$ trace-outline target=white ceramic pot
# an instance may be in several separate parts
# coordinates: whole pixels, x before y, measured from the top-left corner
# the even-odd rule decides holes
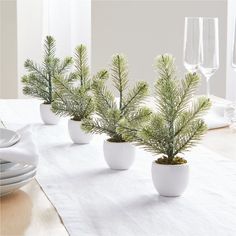
[[[123,142],[119,143],[115,142],[110,142],[106,140],[105,139],[103,146],[104,156],[106,161],[108,165],[111,169],[120,170],[124,170],[129,169],[132,164],[133,164],[135,156],[135,147],[129,143],[127,142]]]
[[[51,104],[40,104],[40,112],[41,118],[45,124],[50,125],[56,125],[59,121],[60,118],[54,113],[51,110]]]
[[[152,164],[152,178],[154,186],[160,195],[165,196],[172,197],[176,197],[181,195],[185,190],[187,186],[189,179],[189,166],[188,164],[172,165],[159,164],[154,161]]]
[[[89,143],[92,139],[93,135],[90,133],[86,133],[83,129],[82,131],[81,124],[82,123],[81,121],[77,121],[73,120],[69,119],[71,120],[68,120],[68,128],[70,136],[73,142],[79,144],[84,144]]]

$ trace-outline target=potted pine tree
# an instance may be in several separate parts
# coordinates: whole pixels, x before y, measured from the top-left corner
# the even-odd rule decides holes
[[[68,116],[72,118],[68,120],[68,127],[69,133],[71,138],[74,143],[89,143],[92,138],[92,133],[87,133],[81,129],[81,122],[85,119],[91,119],[91,116],[94,111],[94,103],[93,98],[91,93],[91,89],[92,79],[90,79],[90,72],[88,64],[87,48],[83,45],[79,45],[81,46],[76,47],[74,56],[75,70],[66,76],[58,76],[54,79],[55,89],[52,106],[52,111],[61,116]],[[100,72],[95,76],[99,79],[102,79],[106,77],[108,72],[104,70]]]
[[[51,110],[51,104],[53,100],[54,87],[53,83],[53,79],[55,76],[64,74],[69,68],[72,63],[72,57],[66,57],[62,62],[55,56],[56,50],[56,44],[55,39],[51,36],[46,36],[44,44],[44,52],[43,61],[41,65],[36,64],[36,63],[29,59],[26,60],[24,65],[29,74],[22,76],[22,82],[24,86],[23,89],[23,94],[38,98],[44,101],[40,106],[40,112],[42,120],[46,124],[57,124],[60,118],[54,114]]]
[[[116,130],[120,121],[124,118],[129,122],[141,126],[149,117],[151,112],[148,108],[144,108],[140,106],[148,93],[148,86],[146,82],[138,82],[132,90],[127,91],[128,85],[128,66],[126,58],[122,55],[113,55],[112,62],[110,70],[112,83],[119,96],[119,100],[117,101],[114,94],[106,87],[105,80],[95,78],[93,82],[92,88],[94,96],[95,106],[95,115],[94,119],[85,119],[82,124],[82,126],[85,131],[99,134],[105,133],[110,138],[104,140],[103,149],[106,162],[111,169],[122,170],[129,169],[134,160],[135,154],[135,148],[120,135]]]
[[[201,117],[210,107],[210,102],[208,98],[202,97],[194,98],[194,94],[198,86],[200,78],[195,72],[194,74],[188,73],[183,80],[177,79],[173,56],[167,55],[162,55],[157,58],[156,62],[156,66],[160,76],[155,84],[155,97],[156,111],[151,115],[151,119],[143,127],[139,128],[124,119],[119,124],[118,132],[125,139],[136,144],[153,153],[157,158],[152,164],[152,179],[155,187],[159,194],[165,196],[178,196],[182,194],[186,188],[189,177],[189,167],[186,159],[182,155],[192,147],[200,139],[207,129]]]

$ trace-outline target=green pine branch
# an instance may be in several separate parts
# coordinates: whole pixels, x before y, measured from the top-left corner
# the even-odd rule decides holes
[[[126,58],[122,55],[116,54],[118,55],[114,55],[112,59],[111,70],[111,76],[113,81],[114,87],[118,90],[119,94],[119,108],[122,109],[123,101],[123,93],[127,87],[128,79],[128,64]]]
[[[108,73],[100,72],[100,75],[104,73],[103,79],[97,79],[98,75],[94,77],[93,82],[92,89],[94,97],[95,105],[95,112],[96,116],[92,119],[88,119],[83,122],[83,127],[85,131],[99,134],[103,133],[107,134],[111,138],[108,140],[115,142],[121,142],[128,141],[128,137],[123,136],[119,131],[119,127],[120,123],[125,122],[129,124],[132,123],[133,125],[140,126],[147,121],[150,116],[151,112],[148,108],[141,108],[140,106],[146,97],[148,93],[148,86],[146,82],[140,82],[135,85],[133,89],[126,91],[128,86],[128,64],[126,58],[122,55],[114,55],[112,59],[112,63],[110,67],[110,79],[112,80],[114,88],[118,91],[119,95],[119,100],[117,104],[114,94],[108,89],[106,85],[106,81],[108,78]]]
[[[83,85],[88,78],[89,76],[89,70],[88,61],[87,50],[85,46],[83,45],[81,45],[77,47],[76,46],[74,59],[75,61],[75,67],[77,71],[76,70],[77,76],[78,76],[80,81],[80,85],[83,86]]]
[[[105,120],[109,123],[109,121],[108,114],[109,110],[113,110],[117,108],[117,107],[114,95],[108,90],[105,84],[105,80],[107,79],[99,80],[96,77],[93,82],[92,88],[93,90],[94,99],[96,102],[96,108],[95,110],[96,114]],[[109,74],[104,75],[107,77],[108,75]]]
[[[28,74],[23,76],[21,80],[23,84],[23,93],[30,96],[39,98],[43,100],[47,104],[51,104],[53,100],[54,87],[53,83],[53,79],[57,76],[59,76],[67,72],[70,67],[72,62],[72,58],[68,57],[61,62],[56,56],[56,43],[53,37],[47,36],[44,43],[44,51],[43,62],[39,65],[31,60],[27,59],[24,64],[26,70],[27,70]]]
[[[54,98],[53,96],[54,101],[52,104],[52,110],[57,114],[61,116],[70,116],[74,120],[80,121],[86,119],[90,119],[90,117],[94,111],[94,100],[91,94],[92,80],[89,75],[90,73],[88,65],[88,59],[87,50],[84,45],[79,45],[81,46],[76,47],[74,56],[75,70],[68,75],[64,75],[58,76],[54,79],[55,89]],[[107,73],[106,71],[101,71],[95,76],[99,82],[99,80],[103,80]]]
[[[204,122],[201,118],[210,107],[211,104],[208,98],[200,97],[194,99],[194,95],[199,85],[200,77],[196,74],[187,74],[183,80],[177,79],[174,58],[169,55],[161,55],[156,60],[156,66],[159,76],[155,84],[155,94],[156,112],[152,114],[150,120],[140,127],[135,124],[130,123],[125,120],[121,121],[117,131],[126,139],[157,155],[162,155],[162,157],[157,160],[158,163],[165,164],[179,164],[184,163],[187,161],[177,155],[181,154],[189,150],[201,139],[202,135],[206,132],[207,128]]]

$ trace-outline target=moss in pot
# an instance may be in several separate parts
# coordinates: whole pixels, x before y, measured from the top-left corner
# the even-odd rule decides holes
[[[196,74],[187,73],[184,79],[177,79],[176,71],[173,57],[169,55],[161,55],[156,60],[156,65],[159,76],[155,84],[155,101],[156,109],[151,116],[150,120],[143,127],[139,128],[128,122],[124,119],[117,130],[125,139],[138,145],[157,156],[157,160],[152,163],[152,177],[154,186],[161,196],[179,196],[184,192],[187,186],[189,177],[189,167],[186,159],[181,156],[192,148],[207,130],[207,127],[201,117],[210,107],[210,102],[208,98],[204,97],[199,97],[195,98],[194,95],[199,85],[200,77]]]
[[[146,82],[138,82],[132,90],[128,90],[128,64],[125,56],[117,54],[113,56],[110,68],[110,79],[119,97],[118,102],[115,97],[115,96],[106,86],[106,81],[95,77],[92,86],[95,104],[95,115],[93,119],[85,119],[82,124],[83,129],[89,132],[100,134],[106,134],[109,138],[104,141],[103,148],[105,160],[111,169],[120,170],[125,170],[130,168],[134,161],[135,155],[135,148],[120,134],[116,130],[120,121],[125,118],[127,121],[140,126],[146,122],[149,119],[151,112],[148,108],[140,107],[148,93],[148,86]]]
[[[67,57],[62,61],[56,57],[56,44],[55,39],[51,36],[46,36],[44,47],[44,52],[43,61],[41,65],[36,64],[32,60],[28,59],[26,60],[24,65],[29,74],[22,76],[22,82],[24,86],[23,89],[23,94],[27,95],[41,99],[43,102],[40,106],[40,114],[42,119],[45,124],[57,124],[60,118],[54,114],[51,110],[51,103],[53,102],[54,86],[53,79],[57,76],[61,76],[67,72],[70,67],[72,63],[72,57]]]
[[[84,119],[91,119],[91,116],[94,111],[94,104],[93,97],[91,92],[91,88],[92,80],[90,77],[90,72],[88,64],[88,59],[86,46],[80,45],[75,49],[74,60],[75,66],[75,70],[68,75],[63,76],[59,76],[54,79],[55,91],[53,99],[52,108],[53,112],[60,116],[68,116],[72,118],[68,120],[68,128],[69,134],[71,138],[74,143],[82,144],[89,143],[92,138],[92,133],[87,133],[81,129],[81,124]],[[104,79],[107,75],[107,71],[103,70],[96,75],[96,79]]]

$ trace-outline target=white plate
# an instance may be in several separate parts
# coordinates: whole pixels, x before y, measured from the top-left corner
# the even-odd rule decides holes
[[[13,145],[19,141],[20,139],[20,135],[16,132],[8,129],[2,128],[0,128],[0,148],[8,147]]]
[[[0,172],[3,172],[10,168],[11,168],[16,165],[16,163],[8,162],[6,163],[0,163]]]
[[[2,179],[0,179],[0,186],[8,185],[11,184],[15,183],[20,182],[29,178],[35,176],[36,172],[36,168],[24,174],[13,177]]]
[[[19,164],[16,164],[16,165],[9,169],[3,172],[0,172],[0,179],[3,179],[13,177],[20,175],[21,175],[30,171],[36,168],[34,166],[26,165],[28,164],[23,165]]]
[[[0,158],[0,164],[9,163],[9,161],[1,160]]]
[[[34,177],[35,176],[31,177],[27,179],[26,180],[11,184],[7,185],[0,186],[0,197],[4,196],[13,192],[17,190],[25,185],[31,181]]]

